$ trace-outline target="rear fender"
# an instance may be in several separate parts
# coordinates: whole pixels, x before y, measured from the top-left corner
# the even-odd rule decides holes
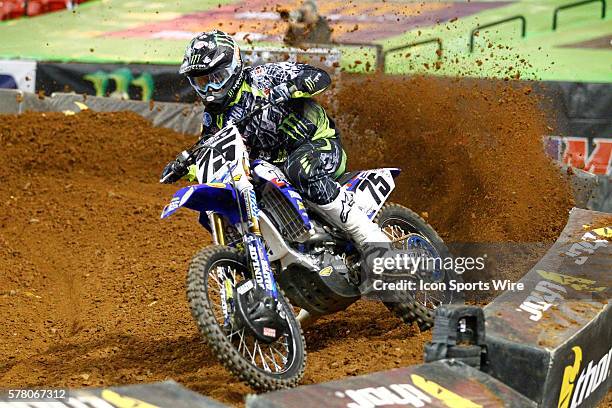
[[[239,213],[236,202],[236,195],[235,191],[231,185],[227,183],[207,183],[189,186],[181,189],[176,192],[170,202],[162,211],[161,218],[166,218],[173,214],[181,207],[185,207],[203,213],[210,211],[224,215],[233,224],[240,222]]]

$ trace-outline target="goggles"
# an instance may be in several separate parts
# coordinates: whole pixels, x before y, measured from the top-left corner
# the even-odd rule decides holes
[[[196,89],[199,93],[204,94],[210,91],[213,92],[222,90],[223,88],[236,72],[236,68],[238,64],[238,59],[234,57],[231,65],[219,69],[209,74],[192,77],[187,77],[192,87]]]

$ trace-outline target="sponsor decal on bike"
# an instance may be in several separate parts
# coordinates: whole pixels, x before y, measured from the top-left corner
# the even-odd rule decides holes
[[[361,172],[346,183],[347,191],[355,191],[355,202],[368,216],[372,220],[387,199],[395,187],[392,172],[388,169],[376,169],[378,170],[365,171]]]
[[[223,284],[220,289],[220,298],[222,311],[224,318],[224,324],[228,324],[231,318],[229,308],[229,302],[233,297],[232,292],[233,294],[233,289],[232,282],[228,278],[224,276]],[[218,277],[221,278],[221,276]]]
[[[370,408],[386,406],[401,406],[424,407],[434,402],[434,400],[440,401],[450,408],[482,408],[482,405],[477,404],[441,386],[435,382],[413,373],[410,377],[412,383],[392,384],[386,386],[372,387],[339,391],[335,393],[335,397],[350,399],[351,401],[346,404],[346,408]]]
[[[272,274],[268,259],[265,252],[265,248],[259,239],[259,238],[253,235],[247,235],[247,244],[255,278],[258,286],[272,293],[276,294],[276,288],[272,280]]]
[[[238,287],[237,290],[240,295],[243,295],[254,288],[253,282],[252,280],[248,280],[243,284]]]
[[[255,191],[252,189],[248,189],[243,192],[243,196],[246,206],[247,217],[249,221],[249,226],[253,225],[252,224],[251,220],[259,218],[259,209],[257,204],[256,195]]]
[[[565,367],[558,403],[558,408],[578,408],[594,392],[606,381],[610,373],[610,360],[612,357],[612,347],[600,360],[596,361],[591,360],[588,364],[582,365],[583,356],[582,349],[579,345],[572,348],[574,356],[574,361]]]
[[[278,187],[282,187],[286,186],[286,182],[283,180],[279,178],[274,178],[269,181]]]
[[[264,327],[263,330],[263,335],[269,337],[275,337],[276,335],[276,330],[273,328]]]
[[[333,267],[329,266],[327,266],[319,271],[319,275],[323,277],[326,277],[331,275],[333,271]]]
[[[205,183],[207,186],[215,188],[223,188],[227,187],[227,184],[223,183],[215,182],[211,182],[213,183]]]
[[[212,147],[204,150],[197,156],[197,161],[199,168],[198,173],[198,177],[202,182],[213,181],[223,181],[227,173],[229,168],[235,168],[235,162],[237,158],[237,148],[236,137],[230,130],[229,134],[225,132],[211,139],[207,140],[206,145]],[[224,171],[220,172],[223,167]]]
[[[179,206],[183,206],[189,199],[193,193],[194,193],[195,189],[194,187],[189,187],[188,189],[184,191],[181,197],[180,196]]]
[[[165,218],[169,213],[171,213],[176,210],[180,207],[180,197],[173,197],[170,202],[170,203],[165,206],[162,212],[161,218]]]
[[[254,170],[257,175],[262,178],[269,181],[273,181],[275,178],[279,182],[286,183],[285,176],[283,172],[275,166],[265,161],[261,160],[256,160],[255,163]]]

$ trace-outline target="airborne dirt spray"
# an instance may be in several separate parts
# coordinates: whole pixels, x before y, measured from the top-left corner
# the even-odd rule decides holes
[[[549,242],[555,239],[565,224],[572,201],[569,183],[557,167],[543,152],[543,136],[551,134],[553,118],[543,107],[542,99],[527,85],[506,82],[428,77],[403,77],[378,75],[360,76],[342,75],[333,92],[336,103],[327,104],[340,129],[349,158],[348,165],[352,170],[384,166],[402,167],[403,173],[396,179],[397,189],[391,200],[401,203],[424,215],[446,241],[481,242]]]

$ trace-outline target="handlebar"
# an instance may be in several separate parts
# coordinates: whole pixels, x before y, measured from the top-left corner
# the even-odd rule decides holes
[[[248,119],[250,119],[255,115],[260,112],[268,108],[273,105],[273,102],[268,101],[259,105],[255,106],[252,110],[243,117],[237,120],[231,122],[235,125],[237,125],[243,122]],[[282,101],[283,100],[278,100],[277,103]]]
[[[230,121],[230,124],[237,125],[251,118],[258,113],[268,108],[274,104],[282,102],[282,98],[278,100],[273,102],[269,100],[256,106],[248,113],[243,117],[234,121]],[[176,160],[182,163],[184,163],[191,159],[192,156],[196,149],[203,146],[200,145],[200,139],[198,141],[186,150],[185,150],[178,155]],[[162,178],[159,182],[163,184],[167,180],[175,174],[173,169],[172,171]]]

